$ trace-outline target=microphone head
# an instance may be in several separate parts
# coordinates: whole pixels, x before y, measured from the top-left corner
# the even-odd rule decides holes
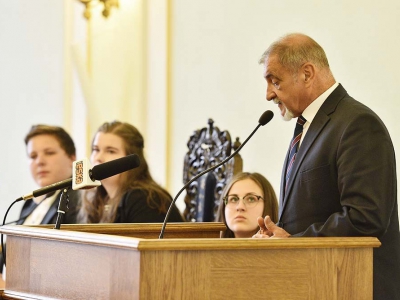
[[[101,180],[115,175],[129,170],[138,167],[140,164],[140,160],[138,154],[133,154],[114,160],[104,163],[97,165],[92,168],[90,176],[92,180]]]
[[[270,122],[274,115],[272,111],[268,110],[264,112],[259,119],[259,124],[263,126],[267,124],[269,122]]]

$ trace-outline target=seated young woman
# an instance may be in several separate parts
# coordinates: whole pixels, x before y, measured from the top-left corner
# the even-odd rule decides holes
[[[143,137],[135,127],[128,123],[115,121],[103,123],[97,131],[92,142],[92,150],[90,158],[92,166],[107,162],[132,154],[137,154],[140,159],[140,165],[139,167],[105,179],[101,181],[102,186],[83,192],[82,196],[80,208],[77,219],[78,223],[152,223],[163,222],[167,211],[171,203],[172,198],[168,192],[153,180],[143,153],[144,145]],[[181,222],[184,220],[175,204],[169,218],[169,222]]]
[[[250,238],[258,231],[259,227],[257,220],[258,217],[270,216],[273,222],[277,222],[278,218],[278,203],[276,195],[273,188],[268,180],[262,175],[258,173],[252,173],[244,172],[235,175],[229,182],[224,189],[222,193],[217,216],[217,221],[223,222],[227,226],[227,230],[222,233],[221,237],[226,238]]]

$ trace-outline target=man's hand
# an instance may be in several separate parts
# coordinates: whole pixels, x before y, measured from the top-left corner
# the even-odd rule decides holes
[[[290,236],[290,234],[283,229],[278,226],[273,222],[272,222],[271,218],[267,215],[264,219],[262,217],[258,217],[257,221],[259,225],[260,229],[252,238],[286,238]]]

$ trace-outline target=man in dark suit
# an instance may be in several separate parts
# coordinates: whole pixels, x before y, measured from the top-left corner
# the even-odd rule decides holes
[[[380,248],[375,248],[373,261],[374,299],[400,299],[400,239],[398,213],[395,153],[391,139],[385,126],[378,116],[367,107],[349,96],[343,86],[336,82],[331,72],[324,50],[311,38],[302,34],[289,34],[276,41],[264,53],[260,61],[264,66],[264,76],[267,82],[267,99],[278,105],[285,120],[297,118],[296,132],[287,155],[283,169],[280,193],[280,205],[279,222],[275,225],[268,216],[264,220],[259,218],[260,232],[253,237],[257,238],[279,237],[368,236],[377,237],[382,244]]]

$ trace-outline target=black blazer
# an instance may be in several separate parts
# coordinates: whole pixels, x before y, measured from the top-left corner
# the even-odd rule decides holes
[[[396,167],[394,149],[388,132],[384,124],[374,112],[348,95],[340,84],[322,105],[311,124],[306,134],[296,157],[286,191],[284,189],[284,168],[282,177],[279,220],[278,224],[293,236],[368,236],[377,237],[383,245],[374,249],[373,268],[374,278],[374,299],[400,299],[400,241],[397,194]]]
[[[147,191],[143,189],[134,189],[124,194],[121,200],[117,209],[116,218],[114,223],[156,223],[163,222],[166,214],[159,212],[155,205],[149,205],[146,200],[147,196]],[[183,222],[184,220],[175,204],[172,209],[171,213],[169,217],[169,222]],[[160,204],[160,199],[156,196],[151,200]]]
[[[68,191],[69,197],[69,201],[68,206],[69,208],[62,220],[62,224],[72,224],[76,222],[77,209],[79,198],[79,191],[75,191],[71,189]],[[58,206],[61,196],[61,191],[59,191],[56,197],[56,199],[50,207],[40,224],[55,224],[57,219],[58,213],[57,214]],[[23,224],[25,220],[33,211],[38,205],[31,199],[28,199],[24,204],[21,211],[19,220],[17,222],[18,225]]]

